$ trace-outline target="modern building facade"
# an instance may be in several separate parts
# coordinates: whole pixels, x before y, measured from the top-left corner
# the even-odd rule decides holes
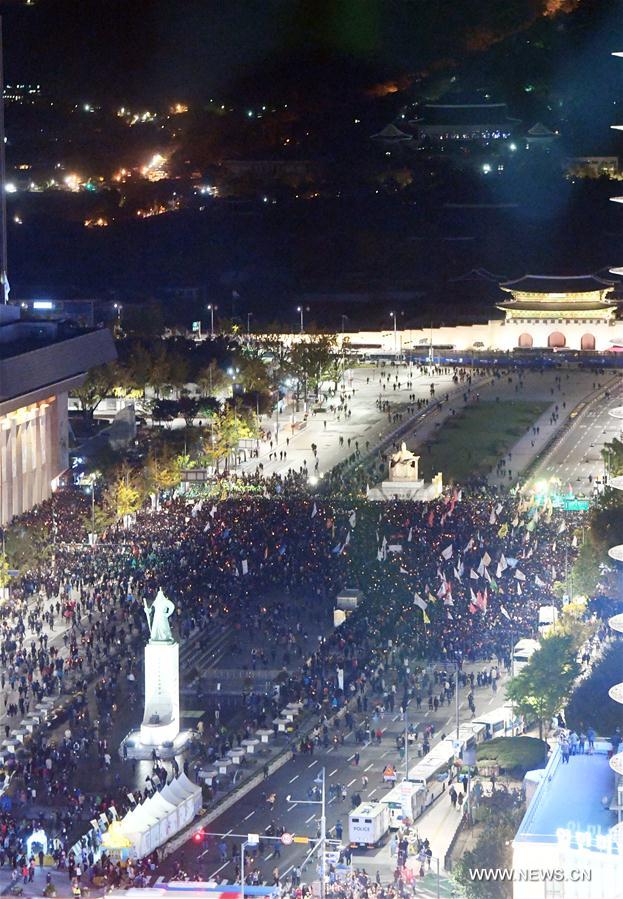
[[[68,391],[81,385],[90,368],[113,361],[117,357],[113,340],[108,329],[83,331],[60,322],[21,321],[20,310],[12,306],[0,306],[0,524],[5,524],[50,496],[60,475],[68,466],[68,424],[67,403]]]

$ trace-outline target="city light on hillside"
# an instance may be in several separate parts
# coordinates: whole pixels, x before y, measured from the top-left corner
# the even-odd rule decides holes
[[[141,168],[141,174],[150,181],[154,182],[168,178],[168,172],[165,166],[168,157],[159,152],[153,154],[148,163]]]
[[[63,181],[65,185],[70,191],[75,192],[79,191],[81,184],[81,180],[80,176],[74,173],[70,173],[64,177]]]

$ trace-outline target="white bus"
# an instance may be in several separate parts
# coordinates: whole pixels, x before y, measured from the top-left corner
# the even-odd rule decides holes
[[[380,801],[387,806],[389,813],[389,828],[396,829],[400,827],[405,819],[412,821],[416,819],[424,808],[426,795],[426,787],[421,783],[415,783],[405,780],[395,786]]]
[[[512,669],[515,677],[529,661],[532,656],[540,647],[539,641],[528,638],[523,638],[517,642],[513,650],[513,662]]]
[[[454,741],[450,738],[446,738],[438,743],[419,763],[409,770],[408,777],[409,782],[422,784],[426,787],[427,793],[425,801],[427,805],[443,791],[449,768],[456,755]]]
[[[558,610],[555,605],[544,605],[539,608],[539,616],[538,627],[539,633],[543,636],[550,632],[558,620],[559,615]]]
[[[520,716],[513,712],[510,702],[491,712],[480,715],[474,718],[472,724],[480,728],[484,728],[484,732],[481,731],[483,739],[487,740],[495,737],[508,736],[515,734],[523,729],[523,722]]]

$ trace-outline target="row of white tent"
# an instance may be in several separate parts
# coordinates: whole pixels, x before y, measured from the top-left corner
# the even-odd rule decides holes
[[[160,791],[156,792],[142,803],[130,811],[118,822],[118,826],[103,835],[102,842],[104,849],[123,848],[114,844],[121,838],[125,848],[130,849],[130,854],[139,858],[143,858],[166,842],[190,823],[202,808],[202,789],[193,783],[182,773]]]

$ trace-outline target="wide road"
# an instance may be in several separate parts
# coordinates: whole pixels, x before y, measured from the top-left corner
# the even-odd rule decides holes
[[[610,397],[606,398],[604,393],[579,408],[576,415],[570,421],[568,427],[537,468],[535,478],[559,477],[564,486],[570,485],[576,495],[592,496],[596,485],[602,482],[606,469],[601,452],[605,443],[612,441],[614,437],[621,438],[621,420],[612,417],[608,412],[621,404],[620,391],[609,388]]]
[[[218,877],[234,883],[235,865],[239,864],[241,839],[233,834],[263,833],[270,824],[283,825],[288,832],[314,839],[318,834],[320,806],[296,801],[308,799],[308,792],[324,765],[327,785],[327,830],[330,837],[335,839],[335,826],[339,819],[343,826],[343,844],[348,838],[348,815],[353,794],[358,792],[363,800],[377,800],[390,788],[382,781],[382,770],[387,763],[395,764],[400,777],[405,767],[397,748],[397,738],[403,738],[405,726],[397,707],[393,713],[386,712],[377,725],[384,733],[380,744],[356,744],[354,732],[347,732],[343,745],[315,748],[313,755],[299,754],[211,823],[209,831],[214,834],[226,834],[229,856],[227,862],[221,859],[218,849],[219,838],[210,839],[206,844],[197,842],[193,837],[161,865],[158,875],[168,879],[178,865],[194,879],[206,880]],[[311,847],[297,843],[287,847],[267,840],[257,863],[264,882],[272,882],[273,867],[277,866],[282,879],[288,876],[295,865],[300,867]],[[427,723],[435,723],[433,746],[443,735],[450,735],[455,725],[455,704],[441,706],[437,712],[428,710],[427,693],[423,691],[422,709],[418,712],[414,700],[410,702],[408,713],[410,723],[418,723],[420,735]],[[492,711],[504,703],[504,691],[500,679],[496,693],[489,687],[474,688],[476,716]],[[460,722],[468,721],[472,718],[466,703],[468,689],[460,689]],[[343,785],[348,792],[345,802],[329,796],[329,786]],[[366,853],[353,855],[353,865],[375,866],[377,862]],[[307,882],[316,877],[316,865],[314,861],[302,877]],[[489,664],[465,665],[466,672],[489,669]],[[275,810],[269,809],[265,799],[272,793],[276,794]],[[412,749],[409,761],[410,768],[418,762],[417,753]],[[372,714],[374,707],[373,697],[369,696],[368,715]],[[360,754],[359,765],[354,764],[356,751]],[[354,713],[356,727],[361,717]],[[247,874],[252,869],[245,863]],[[330,736],[339,731],[331,729]]]

